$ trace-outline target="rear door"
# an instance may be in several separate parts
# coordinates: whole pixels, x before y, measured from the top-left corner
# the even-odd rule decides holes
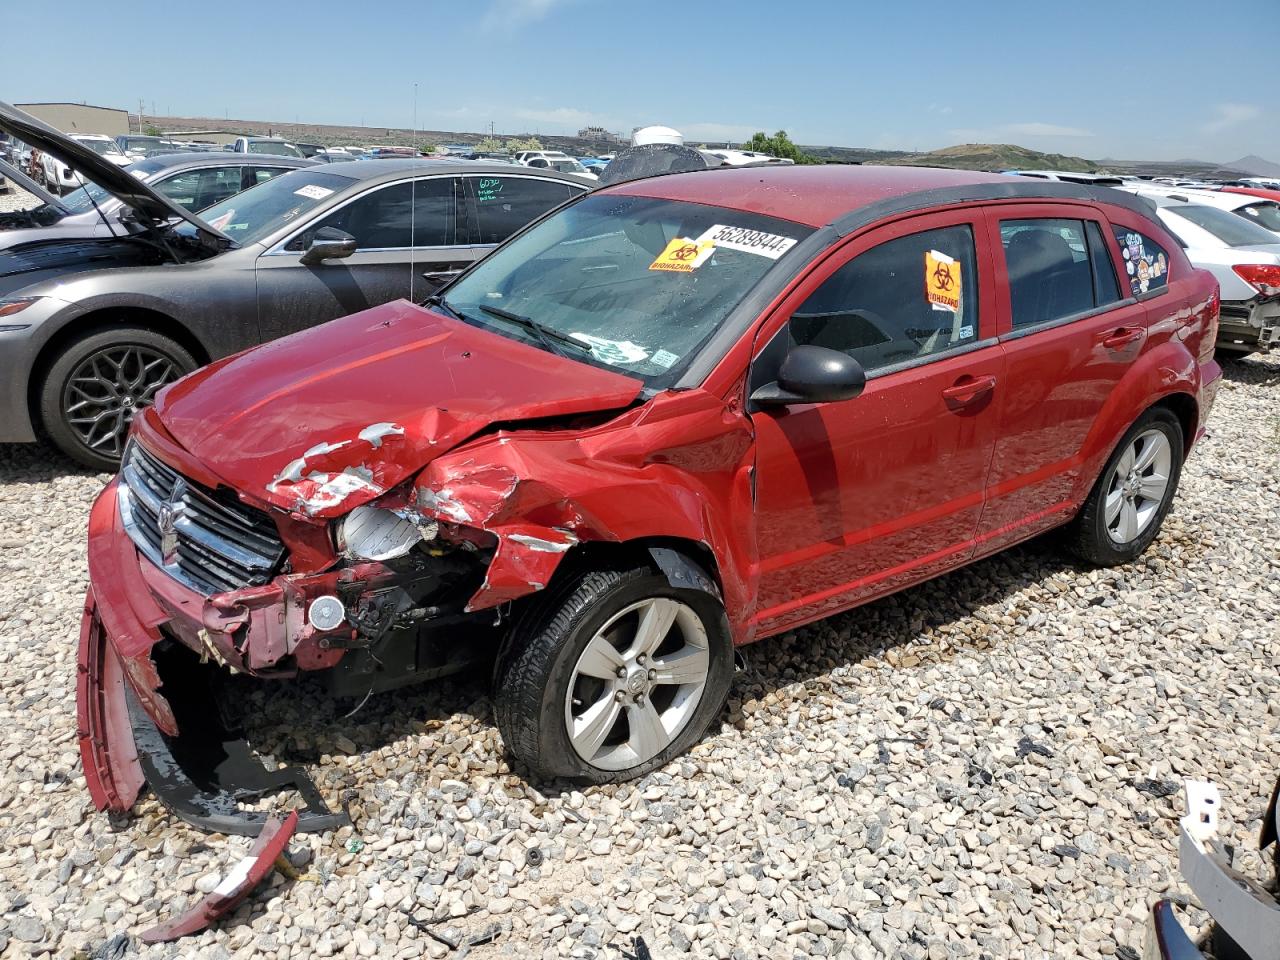
[[[463,176],[467,209],[468,238],[474,246],[475,259],[479,259],[518,230],[556,206],[587,191],[588,187],[551,179],[528,175],[482,174]]]
[[[961,565],[972,555],[995,437],[996,401],[1004,387],[1004,356],[997,340],[990,258],[981,210],[962,210],[914,217],[877,229],[834,254],[789,296],[780,311],[791,321],[775,335],[847,352],[862,364],[868,377],[864,393],[849,401],[761,409],[751,413],[756,432],[756,509],[759,593],[757,627],[762,636],[825,615]]]
[[[420,276],[426,272],[453,270],[470,263],[474,256],[470,245],[457,239],[458,178],[451,176],[435,176],[379,184],[321,215],[257,259],[257,276],[260,326],[265,340],[400,298],[421,299],[427,292]],[[358,249],[351,257],[307,265],[299,261],[318,229],[328,226],[337,228],[355,237]]]
[[[1122,259],[1111,227],[1096,208],[1083,205],[1044,203],[996,206],[987,211],[987,229],[995,255],[1000,340],[1006,355],[1008,388],[999,396],[999,424],[989,483],[988,500],[979,530],[980,552],[988,553],[1060,523],[1094,478],[1083,476],[1083,446],[1109,395],[1145,347],[1147,308],[1130,292],[1130,269],[1135,292],[1148,283],[1146,275],[1164,267],[1154,261]],[[1127,264],[1121,276],[1116,269],[1119,263]]]

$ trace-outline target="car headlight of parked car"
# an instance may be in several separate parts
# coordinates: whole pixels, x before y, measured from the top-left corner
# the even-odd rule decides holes
[[[405,555],[420,542],[434,539],[437,531],[435,523],[428,520],[415,522],[390,509],[368,504],[357,508],[337,523],[336,537],[338,549],[344,554],[355,559],[378,561],[390,560]]]
[[[5,332],[26,329],[30,324],[15,322],[6,322],[7,318],[15,316],[34,304],[41,298],[35,297],[0,299],[0,332]]]

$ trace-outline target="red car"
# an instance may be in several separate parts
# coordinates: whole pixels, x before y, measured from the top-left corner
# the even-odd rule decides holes
[[[1077,554],[1100,565],[1130,562],[1153,541],[1172,502],[1184,458],[1203,432],[1221,372],[1213,358],[1218,311],[1215,281],[1190,264],[1144,200],[1109,189],[934,169],[800,166],[717,170],[657,177],[601,189],[542,218],[422,306],[398,300],[214,363],[171,386],[136,419],[122,470],[93,507],[88,540],[90,579],[80,646],[79,724],[86,780],[99,807],[128,808],[142,783],[130,733],[154,788],[192,821],[236,829],[231,801],[262,790],[235,781],[227,765],[182,777],[159,751],[191,760],[213,717],[192,674],[232,670],[277,683],[311,670],[351,697],[446,674],[496,651],[492,699],[505,746],[532,774],[601,782],[638,776],[677,756],[705,733],[726,700],[734,649],[937,576],[1060,525]]]

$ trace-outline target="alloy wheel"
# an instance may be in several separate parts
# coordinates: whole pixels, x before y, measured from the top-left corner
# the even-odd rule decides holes
[[[86,448],[98,454],[118,458],[122,453],[131,420],[137,411],[151,404],[157,391],[183,374],[175,360],[157,350],[139,345],[124,345],[93,352],[78,365],[66,382],[62,398],[62,414],[64,421]]]
[[[710,663],[707,632],[699,616],[685,603],[666,597],[653,597],[633,604],[620,611],[593,635],[575,665],[565,702],[565,721],[569,739],[578,755],[592,766],[607,770],[624,770],[650,760],[668,746],[682,732],[696,711],[707,682]]]
[[[1151,428],[1136,436],[1118,460],[1109,478],[1104,504],[1104,522],[1110,538],[1117,544],[1129,544],[1143,534],[1158,515],[1169,487],[1172,465],[1172,448],[1165,432]]]

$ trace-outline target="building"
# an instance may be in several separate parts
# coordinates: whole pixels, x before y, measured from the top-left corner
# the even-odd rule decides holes
[[[611,143],[620,141],[621,139],[618,135],[610,132],[599,126],[587,126],[578,131],[578,138],[589,141]]]
[[[60,131],[69,134],[100,134],[112,137],[130,133],[129,113],[125,110],[78,103],[54,102],[50,103],[20,103],[15,106]]]

